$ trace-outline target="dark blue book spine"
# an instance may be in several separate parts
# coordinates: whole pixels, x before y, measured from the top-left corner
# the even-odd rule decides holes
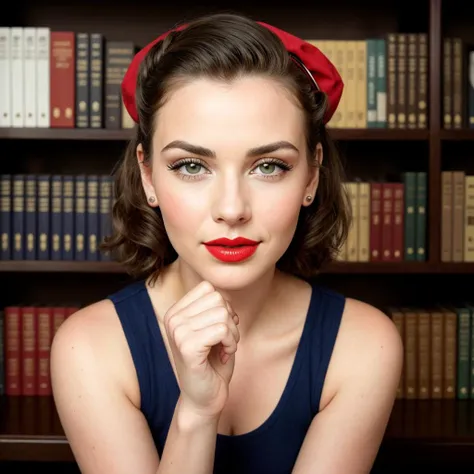
[[[38,260],[50,260],[51,251],[50,250],[51,230],[50,225],[51,218],[50,214],[51,205],[50,201],[51,185],[51,179],[50,175],[40,175],[37,177],[38,199],[38,227],[37,231],[38,239],[37,243],[38,247]]]
[[[99,193],[99,180],[97,175],[89,175],[87,178],[87,239],[86,252],[87,250],[86,259],[89,260],[98,260],[99,258],[98,244],[99,240]]]
[[[63,237],[62,256],[62,260],[66,260],[70,261],[74,259],[74,217],[74,180],[73,176],[66,175],[68,176],[63,176],[63,194],[62,217],[62,231]]]
[[[82,261],[86,259],[86,249],[85,244],[86,230],[86,179],[85,175],[77,175],[75,178],[75,223],[74,230],[75,234],[74,255],[74,259],[77,260]]]
[[[63,237],[62,232],[62,175],[53,175],[51,185],[51,235],[52,238],[51,243],[51,260],[61,260],[62,256],[62,241]]]
[[[25,260],[25,176],[21,174],[13,175],[13,223],[12,221],[13,229],[13,260]]]
[[[12,260],[12,199],[12,176],[8,174],[2,174],[0,177],[0,229],[1,237],[0,260]]]
[[[99,218],[100,222],[100,242],[102,243],[106,237],[110,236],[112,232],[112,214],[113,192],[113,177],[106,175],[102,175],[100,178],[100,214]],[[109,252],[100,251],[100,260],[105,261],[111,260]]]
[[[4,311],[0,309],[0,395],[5,395],[5,355],[4,357],[5,349],[5,330],[4,328],[5,324]]]
[[[26,218],[25,227],[26,239],[25,260],[37,260],[37,221],[38,217],[37,206],[37,179],[36,175],[31,174],[26,176]]]

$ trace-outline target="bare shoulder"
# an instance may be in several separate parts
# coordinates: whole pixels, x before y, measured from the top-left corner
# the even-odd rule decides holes
[[[134,381],[134,367],[128,349],[127,342],[113,304],[110,300],[104,299],[80,309],[65,320],[55,335],[51,349],[51,370],[58,390],[62,373],[74,373],[78,376],[85,371],[97,371],[112,384],[123,390],[131,400],[138,403],[137,390]]]
[[[399,333],[394,323],[387,315],[377,308],[371,305],[355,299],[347,298],[329,368],[323,405],[327,404],[334,396],[338,392],[348,386],[353,387],[359,385],[375,387],[381,387],[390,394],[396,392],[403,362],[403,344]]]

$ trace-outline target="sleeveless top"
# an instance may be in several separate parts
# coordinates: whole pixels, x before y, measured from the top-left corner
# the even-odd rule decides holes
[[[321,394],[328,366],[338,331],[346,299],[340,294],[313,284],[311,298],[303,329],[287,383],[275,409],[262,425],[250,432],[240,435],[232,436],[217,434],[214,468],[214,474],[287,474],[291,473],[307,431],[314,416],[318,413]],[[141,395],[141,410],[147,421],[158,452],[161,457],[180,391],[167,352],[153,307],[144,281],[137,281],[107,297],[113,302],[129,346],[136,371]]]

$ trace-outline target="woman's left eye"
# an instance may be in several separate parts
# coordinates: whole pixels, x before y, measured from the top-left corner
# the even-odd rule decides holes
[[[269,161],[258,164],[253,170],[259,170],[259,174],[262,176],[266,176],[271,177],[277,176],[287,171],[291,170],[291,166],[284,162],[276,161]]]

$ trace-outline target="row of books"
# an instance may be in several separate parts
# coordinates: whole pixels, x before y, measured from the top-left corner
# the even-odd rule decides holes
[[[25,306],[20,305],[16,306],[8,306],[0,309],[0,395],[23,396],[48,396],[52,394],[50,374],[50,351],[53,338],[61,324],[72,314],[78,310],[79,306],[51,306],[37,305]]]
[[[109,175],[92,175],[2,174],[0,178],[0,229],[1,239],[0,260],[110,260],[110,255],[99,251],[99,243],[112,232],[111,212],[113,201],[113,178]],[[389,261],[425,261],[427,257],[427,172],[403,172],[401,182],[352,181],[344,183],[348,191],[353,218],[348,237],[337,260],[351,262]],[[466,175],[465,171],[442,171],[441,244],[441,261],[474,262],[474,176]]]
[[[406,261],[426,261],[427,257],[426,247],[427,205],[427,172],[404,172],[400,182],[384,182],[352,181],[343,184],[347,189],[352,212],[352,222],[347,239],[337,257],[338,261],[357,262],[368,262],[385,261],[389,262]]]
[[[0,260],[110,260],[110,255],[98,249],[104,237],[111,234],[111,214],[113,203],[113,178],[109,175],[98,175],[2,174],[0,178],[0,227],[1,239]]]
[[[13,27],[0,27],[0,127],[129,128],[134,125],[122,104],[120,83],[138,47],[133,41],[115,41],[108,39],[101,33],[90,33],[70,31],[58,31],[45,27]],[[345,88],[339,108],[328,125],[334,128],[394,128],[425,129],[428,125],[428,45],[426,33],[398,33],[392,32],[381,38],[369,38],[365,40],[341,40],[307,39],[325,53],[338,69],[345,83]]]
[[[462,170],[456,170],[454,171],[443,171],[441,175],[441,254],[440,259],[444,262],[453,262],[474,261],[474,176],[468,175]]]
[[[95,128],[120,129],[133,127],[133,122],[123,106],[120,87],[124,75],[137,49],[132,41],[107,41],[101,33],[78,33],[71,31],[56,31],[46,27],[0,27],[0,127],[81,128]]]
[[[474,53],[471,49],[472,46],[457,37],[448,37],[443,39],[442,62],[442,94],[443,128],[450,129],[474,128]]]
[[[400,332],[404,347],[404,361],[396,398],[403,399],[474,399],[474,307],[468,303],[456,306],[425,308],[390,308],[386,311]]]
[[[411,33],[407,34],[391,32],[382,38],[369,38],[365,40],[308,40],[319,48],[335,65],[345,83],[345,88],[338,109],[327,126],[335,128],[379,128],[424,129],[428,127],[428,64],[429,58],[427,37],[426,33]]]

